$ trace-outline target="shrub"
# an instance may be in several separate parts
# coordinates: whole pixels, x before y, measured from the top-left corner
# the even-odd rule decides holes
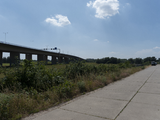
[[[79,89],[81,93],[86,92],[85,82],[83,81],[79,81],[77,84]]]
[[[104,76],[98,76],[95,78],[99,81],[100,81],[105,85],[107,85],[107,78]]]
[[[63,77],[58,76],[54,76],[54,75],[58,75],[60,73],[53,71],[53,75],[51,71],[46,70],[44,64],[40,63],[37,65],[33,64],[32,61],[24,60],[24,66],[22,67],[14,67],[13,70],[7,71],[5,71],[5,77],[0,81],[2,85],[0,88],[2,91],[2,88],[8,88],[12,90],[16,88],[16,90],[19,90],[27,88],[33,88],[37,90],[38,91],[45,91],[50,88],[54,85],[58,85],[64,82]]]
[[[87,74],[89,72],[87,66],[85,65],[81,62],[76,62],[78,63],[71,63],[68,65],[66,67],[64,71],[65,76],[70,79],[73,79],[77,77],[75,76],[81,76]]]
[[[7,109],[9,109],[9,105],[10,101],[14,96],[15,95],[6,95],[5,97],[1,98],[0,105],[0,119],[3,120],[7,120],[10,116],[9,110]]]
[[[68,98],[72,97],[72,93],[74,89],[75,85],[71,82],[70,81],[66,81],[62,84],[57,85],[59,86],[53,86],[53,88],[52,88],[54,92],[56,92],[60,99],[61,98]]]

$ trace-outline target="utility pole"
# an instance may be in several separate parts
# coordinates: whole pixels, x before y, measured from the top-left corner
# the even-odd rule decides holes
[[[6,34],[8,34],[8,32],[4,32],[5,36],[5,44],[6,42]]]

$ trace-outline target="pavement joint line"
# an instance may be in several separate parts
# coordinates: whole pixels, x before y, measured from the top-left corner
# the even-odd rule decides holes
[[[151,94],[160,95],[160,93],[154,93],[144,92],[140,92],[140,91],[137,93],[142,93]]]
[[[160,105],[156,104],[152,104],[140,102],[136,102],[132,101],[134,103],[142,104],[155,106],[160,106]]]
[[[132,90],[128,90],[128,92],[136,92],[138,91]],[[110,90],[115,90],[117,89],[107,89]],[[117,91],[118,91],[119,90],[117,90]]]
[[[160,84],[160,82],[146,82],[149,83]]]
[[[99,97],[89,96],[87,97],[99,98],[112,100],[124,101],[128,101],[129,100],[117,99],[111,98]]]
[[[129,101],[120,112],[115,118],[114,120],[118,119],[117,118],[124,110],[132,100],[137,94],[142,87],[146,84],[148,80],[153,74],[155,71],[156,71],[157,67],[147,79],[144,83],[133,96]]]
[[[113,120],[114,119],[106,118],[108,117],[96,116],[91,114],[83,113],[76,111],[71,110],[62,108],[58,108],[60,109],[68,111],[77,113],[85,115],[91,116],[99,118],[101,118],[109,120]]]

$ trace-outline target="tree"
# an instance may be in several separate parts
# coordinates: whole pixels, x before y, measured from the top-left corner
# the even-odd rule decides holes
[[[155,57],[153,56],[151,59],[151,61],[157,61]]]
[[[143,62],[142,63],[142,58],[136,58],[135,60],[135,64],[142,64]]]
[[[113,57],[110,58],[110,63],[115,64],[117,64],[117,58]]]
[[[134,59],[133,58],[129,58],[128,61],[132,64],[134,64]]]
[[[7,59],[8,58],[4,57],[2,59],[2,63],[6,63]]]
[[[111,58],[107,57],[105,58],[104,59],[105,64],[106,63],[110,63],[110,59]]]

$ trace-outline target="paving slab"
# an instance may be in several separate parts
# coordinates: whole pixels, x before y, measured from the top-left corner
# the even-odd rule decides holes
[[[149,93],[153,93],[160,94],[160,84],[154,83],[146,83],[140,90],[139,92]]]
[[[127,83],[125,84],[126,83],[122,84],[113,84],[106,87],[103,89],[107,89],[121,91],[131,91],[131,92],[135,91],[135,92],[139,90],[141,86],[142,85],[144,84],[137,84],[130,82],[129,84],[129,81],[127,85]],[[133,85],[132,86],[132,84],[133,84]]]
[[[149,78],[145,76],[145,77],[131,76],[128,77],[121,80],[124,80],[122,81],[135,82],[140,82],[145,83],[146,79],[147,79]]]
[[[135,103],[131,102],[117,118],[116,120],[160,120],[160,106],[155,105],[143,104],[139,103]]]
[[[34,119],[35,120],[108,120],[106,119],[97,117],[91,116],[84,114],[82,114],[74,112],[64,110],[60,109],[56,109],[58,110],[51,111],[46,114],[43,115]]]
[[[100,98],[86,96],[86,97],[83,98],[71,103],[61,107],[59,108],[63,109],[68,110],[81,113],[95,116],[99,117],[98,116],[103,118],[114,119],[125,106],[128,102],[126,101],[115,100]]]
[[[136,95],[132,100],[131,102],[136,102],[146,104],[156,105],[160,105],[160,95],[156,94],[143,93],[140,93],[136,94]]]
[[[152,77],[146,82],[153,83],[159,83],[160,85],[160,77]]]
[[[126,91],[111,90],[109,89],[103,89],[98,91],[97,91],[89,95],[89,97],[91,97],[104,98],[108,99],[123,100],[128,101],[133,97],[136,92]]]
[[[157,68],[157,69],[147,81],[147,82],[152,83],[160,83],[160,70],[157,70],[160,68]]]
[[[155,67],[153,68],[154,67],[150,67],[148,68],[134,74],[132,75],[136,77],[141,77],[146,78],[150,76],[156,68]]]
[[[122,81],[118,81],[114,83],[109,84],[112,85],[120,85],[133,86],[141,86],[145,83],[134,81],[120,80]],[[109,85],[108,84],[108,86],[109,86]]]

